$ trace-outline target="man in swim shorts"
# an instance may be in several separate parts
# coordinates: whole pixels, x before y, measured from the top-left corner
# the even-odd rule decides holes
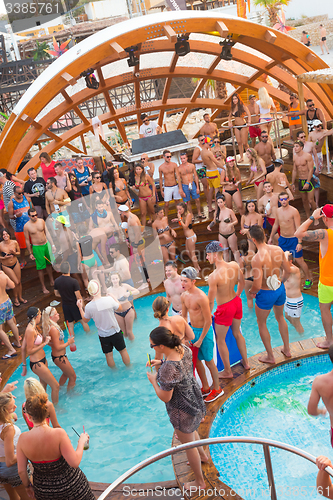
[[[83,303],[82,299],[77,300],[77,304],[84,322],[88,323],[90,319],[93,319],[97,329],[102,350],[105,355],[107,363],[110,368],[115,368],[115,362],[113,356],[113,349],[115,348],[121,356],[123,362],[126,366],[130,365],[130,359],[126,347],[123,334],[115,317],[115,311],[121,311],[122,307],[118,300],[109,292],[107,296],[102,296],[100,283],[96,280],[91,280],[88,285],[88,291],[92,299],[85,307],[83,311]]]
[[[283,343],[283,347],[281,351],[287,358],[291,357],[289,342],[288,326],[283,315],[283,311],[286,298],[285,288],[283,283],[288,279],[290,272],[286,257],[282,249],[278,246],[266,244],[264,230],[259,226],[251,226],[249,232],[251,238],[258,250],[253,258],[251,263],[253,275],[253,285],[249,292],[256,301],[255,309],[260,336],[267,353],[259,357],[259,361],[264,363],[275,364],[275,360],[271,343],[271,339],[266,323],[272,307],[278,324],[279,330]]]
[[[4,344],[8,351],[2,358],[4,360],[12,358],[17,356],[16,349],[15,351],[14,347],[21,347],[18,330],[15,317],[14,318],[13,306],[11,300],[7,294],[6,289],[14,289],[16,285],[3,271],[0,271],[0,339]],[[16,343],[12,345],[9,339],[7,334],[3,330],[3,326],[6,322],[11,329]]]
[[[275,192],[274,194],[271,183],[267,181],[264,181],[263,186],[263,190],[265,194],[259,199],[258,205],[258,209],[259,213],[264,215],[264,223],[263,227],[264,227],[270,236],[275,220],[276,214],[278,207],[278,196]],[[277,239],[276,237],[274,243],[277,244]],[[280,233],[278,227],[278,235]]]
[[[198,144],[194,149],[192,156],[192,161],[195,166],[198,177],[202,184],[204,193],[206,198],[207,200],[208,198],[208,184],[206,172],[206,167],[203,162],[202,159],[201,154],[205,138],[205,136],[203,135],[199,135],[198,138]]]
[[[171,306],[170,312],[172,316],[177,315],[182,315],[182,302],[181,297],[183,290],[180,276],[177,271],[177,266],[176,262],[172,261],[168,261],[165,265],[165,272],[166,278],[164,282],[164,285],[168,300]]]
[[[310,274],[309,269],[303,257],[302,241],[297,239],[294,235],[299,226],[301,221],[299,212],[296,208],[289,205],[289,198],[288,193],[284,191],[279,194],[279,200],[281,207],[277,209],[275,222],[269,239],[267,244],[271,244],[278,227],[280,227],[280,236],[278,240],[279,246],[285,251],[290,251],[295,259],[296,262],[303,271],[305,276],[305,280],[304,289],[310,289],[313,283]]]
[[[300,319],[303,307],[303,297],[301,291],[301,276],[299,268],[293,264],[293,257],[291,252],[287,251],[285,253],[290,270],[290,274],[289,278],[285,281],[286,299],[284,310],[286,319],[292,324],[298,333],[304,333],[304,329],[300,321]]]
[[[250,368],[247,358],[246,344],[240,329],[242,314],[242,302],[240,297],[245,284],[244,276],[239,266],[236,262],[225,262],[223,259],[223,245],[217,241],[212,241],[206,247],[206,256],[210,264],[215,265],[215,269],[209,276],[208,280],[209,290],[208,295],[210,310],[213,310],[215,298],[217,303],[217,308],[214,315],[218,349],[225,369],[219,373],[219,378],[233,378],[233,374],[231,370],[229,358],[229,352],[225,340],[230,326],[240,352],[242,356],[242,363],[246,371]],[[237,283],[237,293],[234,289]]]
[[[315,416],[324,415],[328,412],[330,417],[330,442],[333,449],[333,369],[329,373],[317,376],[312,383],[311,393],[309,398],[307,410],[309,415]],[[331,361],[333,364],[333,345],[331,345],[328,350],[328,353]],[[318,405],[321,398],[325,406],[324,408],[318,408]]]
[[[275,152],[272,140],[269,140],[269,135],[265,129],[261,131],[259,143],[255,145],[255,149],[259,156],[264,160],[267,174],[271,173],[274,169],[273,163],[276,159]]]
[[[181,278],[183,293],[181,297],[182,301],[182,316],[187,322],[187,315],[189,314],[192,329],[195,335],[193,346],[199,348],[198,358],[196,368],[202,384],[202,392],[205,402],[211,402],[223,395],[223,391],[219,384],[218,371],[213,358],[214,352],[214,334],[211,326],[212,321],[208,298],[203,291],[196,287],[195,284],[197,277],[197,271],[192,267],[185,267],[181,273]],[[209,387],[204,367],[202,361],[205,361],[206,366],[209,370],[213,381],[213,389]]]
[[[299,186],[298,186],[302,199],[303,206],[308,218],[310,214],[310,205],[314,211],[316,207],[314,199],[314,188],[311,182],[313,174],[313,160],[311,155],[304,152],[304,145],[302,141],[295,141],[294,146],[293,161],[292,182],[291,186],[294,193],[295,191],[295,184],[297,174],[299,179]]]
[[[191,199],[195,200],[198,216],[200,218],[205,218],[206,216],[202,215],[201,211],[200,198],[200,192],[198,176],[195,168],[194,164],[188,162],[188,158],[187,153],[184,151],[180,153],[180,157],[181,163],[179,167],[179,173],[181,178],[182,186],[183,191],[185,196],[183,200],[187,205],[188,211],[192,213]]]
[[[207,201],[209,212],[213,211],[212,204],[213,198],[213,194],[216,203],[216,194],[221,185],[221,181],[220,174],[218,169],[221,165],[219,161],[215,157],[210,148],[212,144],[212,140],[208,137],[206,137],[203,144],[201,154],[202,160],[206,167],[206,173],[208,181],[208,194]]]
[[[164,200],[165,204],[165,214],[168,218],[169,202],[173,200],[177,201],[184,197],[184,193],[182,187],[181,180],[177,164],[171,161],[172,154],[168,149],[163,152],[164,162],[159,167],[159,182],[161,194]]]
[[[44,220],[39,218],[35,208],[29,208],[28,213],[30,220],[24,225],[24,235],[29,255],[31,260],[35,261],[38,276],[42,286],[42,290],[44,294],[51,293],[45,288],[44,275],[44,270],[46,270],[49,277],[50,285],[54,285],[51,263],[51,259],[49,251],[49,245],[51,245],[53,251],[57,250],[48,231]]]
[[[251,122],[254,123],[258,123],[259,121],[260,112],[258,104],[257,105],[256,100],[257,98],[255,94],[251,94],[249,97],[248,108],[250,112],[251,116]],[[261,129],[258,125],[253,125],[255,126],[249,126],[249,132],[252,143],[252,148],[254,148],[256,144],[256,138],[258,137],[260,141]]]
[[[316,209],[313,213],[295,232],[295,236],[299,239],[307,241],[320,241],[319,264],[319,272],[318,295],[322,321],[326,336],[326,339],[317,343],[317,347],[323,348],[327,348],[331,346],[333,342],[332,335],[332,319],[331,307],[333,303],[333,213],[333,205],[327,204],[322,208]],[[328,230],[322,229],[311,231],[308,230],[313,221],[322,219]]]

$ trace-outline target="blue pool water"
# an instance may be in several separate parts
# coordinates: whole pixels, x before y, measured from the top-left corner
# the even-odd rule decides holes
[[[328,416],[312,417],[307,414],[307,406],[314,377],[332,370],[332,364],[327,354],[289,363],[255,378],[255,386],[249,382],[232,396],[220,410],[212,425],[210,436],[250,436],[271,439],[295,446],[314,455],[332,456],[332,449],[330,443],[330,421]],[[210,451],[214,463],[220,473],[220,479],[231,487],[242,497],[248,499],[270,498],[262,445],[236,444],[212,445]],[[282,450],[270,448],[275,482],[279,500],[302,497],[314,499],[324,498],[315,492],[317,467],[308,461]]]
[[[90,334],[85,334],[80,324],[75,326],[77,351],[72,354],[68,349],[68,356],[77,374],[77,383],[74,394],[67,395],[65,389],[61,388],[57,413],[59,422],[69,435],[74,446],[78,443],[72,425],[80,434],[83,424],[90,435],[90,450],[85,452],[81,465],[89,480],[100,482],[111,482],[135,464],[152,455],[170,447],[173,430],[166,413],[165,406],[157,397],[146,375],[147,352],[151,351],[148,338],[150,331],[158,325],[158,321],[153,317],[151,305],[156,296],[146,296],[135,301],[138,318],[134,324],[135,341],[131,343],[126,341],[132,364],[128,369],[124,366],[118,353],[114,355],[118,370],[112,371],[107,367],[96,330],[92,325]],[[317,299],[305,295],[303,321],[305,333],[301,338],[308,338],[323,335]],[[247,343],[249,357],[261,351],[263,347],[259,335],[254,311],[248,311],[244,295],[243,300],[244,309],[243,330]],[[174,477],[170,458],[166,458],[132,477],[131,482],[144,482],[169,480]],[[26,427],[19,410],[24,400],[23,383],[20,366],[9,380],[19,380],[16,392],[19,419],[18,424],[22,431]],[[268,325],[271,331],[273,347],[282,345],[273,314],[268,319]],[[58,380],[61,373],[50,359],[50,348],[46,349],[49,367]],[[301,336],[290,326],[290,341],[297,341]],[[27,376],[35,376],[29,368]]]

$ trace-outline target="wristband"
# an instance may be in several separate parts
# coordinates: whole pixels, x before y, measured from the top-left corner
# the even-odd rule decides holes
[[[309,218],[309,220],[314,221],[315,220],[312,214]]]

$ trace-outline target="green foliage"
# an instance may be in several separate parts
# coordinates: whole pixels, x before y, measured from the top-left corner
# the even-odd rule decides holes
[[[40,60],[47,59],[51,58],[51,55],[47,52],[45,51],[49,49],[49,45],[44,41],[45,42],[39,43],[37,40],[36,42],[37,47],[33,55],[33,59],[36,61]]]
[[[278,19],[277,18],[278,12],[280,7],[284,5],[288,5],[289,4],[291,0],[253,0],[254,5],[263,7],[267,10],[269,18],[270,25],[273,26],[277,23]]]

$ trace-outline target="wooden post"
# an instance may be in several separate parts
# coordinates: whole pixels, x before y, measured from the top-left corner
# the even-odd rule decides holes
[[[300,104],[300,108],[302,112],[305,108],[304,100],[304,96],[303,85],[301,81],[297,80],[298,90],[298,96]],[[301,115],[302,124],[302,128],[306,135],[306,140],[308,137],[308,128],[307,124],[306,115]]]

